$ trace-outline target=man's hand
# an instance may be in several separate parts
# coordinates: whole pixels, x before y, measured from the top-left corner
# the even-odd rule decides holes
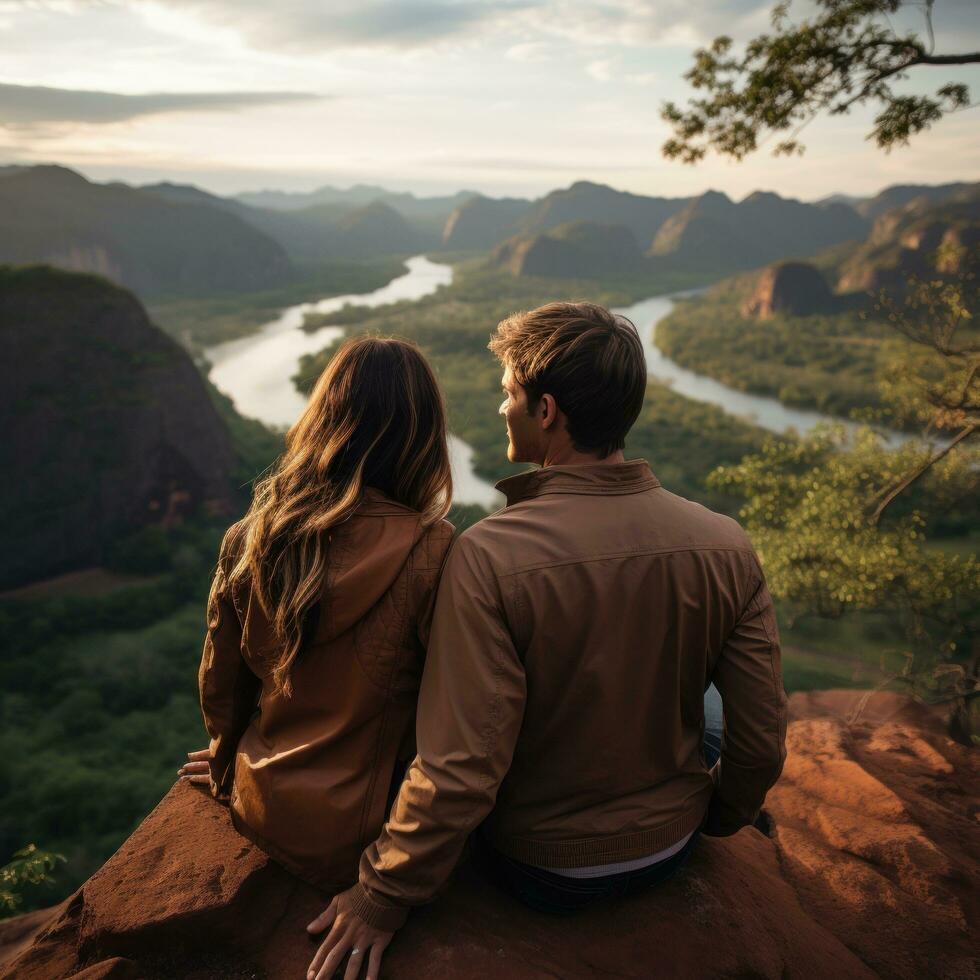
[[[318,933],[331,926],[331,928],[310,965],[306,980],[330,980],[349,951],[350,956],[343,980],[356,980],[361,974],[362,965],[367,962],[366,980],[378,980],[381,960],[384,951],[395,934],[371,927],[353,912],[348,892],[335,896],[325,911],[307,926],[308,933]]]
[[[187,752],[188,761],[178,771],[181,782],[187,782],[208,785],[210,781],[210,766],[209,768],[210,752],[209,749]]]

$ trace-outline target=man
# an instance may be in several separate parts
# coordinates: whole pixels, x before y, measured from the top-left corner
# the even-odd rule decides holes
[[[592,304],[555,303],[503,320],[489,345],[502,362],[509,459],[542,466],[498,483],[508,505],[461,535],[451,549],[440,585],[418,707],[417,750],[382,834],[362,855],[358,884],[341,895],[308,928],[313,933],[331,927],[310,968],[309,977],[328,978],[350,952],[345,978],[377,977],[382,953],[411,907],[430,901],[449,878],[473,830],[478,855],[499,881],[535,907],[564,911],[662,879],[684,862],[699,832],[724,836],[752,823],[783,765],[786,713],[773,605],[753,549],[737,523],[666,491],[643,461],[624,461],[625,436],[639,414],[646,387],[646,366],[639,338],[630,322]],[[724,700],[725,735],[719,764],[709,773],[702,746],[705,690],[713,680]]]

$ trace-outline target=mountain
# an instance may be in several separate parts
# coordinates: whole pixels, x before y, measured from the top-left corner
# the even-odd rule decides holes
[[[310,192],[285,192],[268,190],[238,194],[233,200],[257,209],[284,212],[300,212],[326,205],[340,213],[356,210],[375,203],[385,204],[394,209],[418,231],[437,240],[452,212],[476,193],[464,190],[450,195],[427,197],[418,197],[408,192],[395,192],[376,185],[357,184],[347,189],[324,186]]]
[[[348,257],[365,257],[381,254],[411,252],[422,247],[422,234],[417,230],[395,209],[387,204],[378,201],[346,214],[336,222],[336,246],[338,254]]]
[[[623,226],[584,221],[563,224],[543,234],[518,235],[498,246],[493,255],[494,263],[507,267],[515,276],[530,276],[580,278],[612,277],[636,271],[643,267],[645,260],[630,229]]]
[[[358,184],[345,190],[326,185],[309,192],[291,192],[268,189],[237,194],[234,200],[254,208],[290,211],[300,210],[322,204],[340,204],[349,209],[357,208],[394,194],[381,186]]]
[[[279,285],[291,275],[291,265],[282,246],[235,214],[191,200],[175,201],[121,184],[99,185],[63,167],[38,166],[0,177],[0,264],[44,263],[66,269],[98,273],[145,296],[192,295],[223,291],[255,290]]]
[[[357,184],[347,189],[341,189],[326,185],[309,192],[288,192],[272,190],[239,193],[234,199],[251,207],[285,210],[298,210],[322,204],[339,204],[351,209],[379,201],[389,204],[405,216],[418,216],[449,212],[477,192],[463,190],[450,195],[427,197],[417,197],[409,192],[395,192],[376,185]]]
[[[795,256],[807,256],[840,242],[864,238],[868,225],[850,206],[839,204],[814,205],[758,191],[736,204],[725,194],[713,190],[692,199],[645,198],[582,182],[548,196],[509,222],[522,229],[497,247],[493,260],[518,275],[610,277],[643,269],[719,273],[751,268]],[[507,215],[489,203],[470,202],[457,212],[461,223],[469,206],[503,226]],[[606,215],[600,219],[578,219],[550,227],[550,221],[560,214],[582,211]],[[486,220],[474,230],[473,242],[481,232],[488,238],[492,220]],[[644,264],[642,251],[652,228],[656,230]]]
[[[769,192],[755,192],[737,204],[721,192],[709,191],[693,200],[663,223],[654,240],[649,254],[669,258],[675,263],[684,265],[699,263],[729,268],[749,268],[784,258],[805,256],[842,241],[865,238],[867,223],[849,206],[842,204],[815,205],[781,197]]]
[[[903,206],[880,214],[867,240],[850,253],[839,266],[839,291],[877,292],[882,289],[903,292],[910,276],[924,276],[935,270],[935,253],[945,246],[961,246],[960,254],[948,256],[940,260],[939,272],[978,271],[978,247],[980,243],[980,185],[964,185],[957,193],[938,202],[930,195],[917,196]]]
[[[813,202],[819,205],[838,204],[842,204],[854,207],[867,199],[860,196],[839,193],[830,195]]]
[[[766,799],[768,834],[750,827],[727,837],[700,837],[685,868],[667,882],[565,918],[531,911],[494,888],[465,857],[443,896],[412,918],[385,953],[382,975],[400,980],[497,976],[521,980],[540,978],[648,977],[753,978],[757,980],[975,977],[976,949],[969,923],[975,919],[977,751],[949,739],[940,710],[890,692],[836,691],[797,693],[790,698],[785,769]],[[289,978],[304,975],[322,936],[311,942],[304,926],[324,910],[324,895],[296,878],[236,831],[226,810],[203,789],[178,782],[100,870],[58,906],[0,922],[0,977],[28,980],[158,977]],[[438,952],[439,971],[432,970],[433,950]]]
[[[566,189],[553,191],[532,205],[520,221],[520,232],[527,234],[540,233],[569,222],[584,221],[626,226],[630,230],[643,249],[650,243],[663,223],[687,205],[690,199],[649,197],[615,190],[608,186],[580,180]]]
[[[530,202],[524,199],[494,199],[475,194],[453,210],[446,222],[442,234],[443,247],[451,249],[466,249],[489,250],[519,231],[519,220],[529,210]]]
[[[388,254],[413,252],[434,246],[444,217],[440,214],[435,226],[423,220],[411,221],[395,208],[377,200],[353,205],[350,199],[327,200],[295,208],[274,208],[248,205],[240,198],[222,198],[190,185],[165,184],[147,185],[142,189],[175,201],[207,205],[233,213],[280,244],[293,261],[311,262],[335,259],[359,259]],[[253,196],[262,200],[272,191]]]
[[[0,422],[6,435],[0,444],[0,465],[8,477],[0,485],[4,548],[0,557],[0,588],[7,588],[74,568],[101,563],[113,541],[148,524],[172,522],[199,508],[223,513],[233,506],[230,477],[235,461],[228,431],[218,416],[201,375],[184,349],[153,325],[133,294],[94,276],[35,266],[18,268],[0,267]]]
[[[437,240],[435,233],[422,230],[389,205],[377,201],[352,209],[340,204],[327,203],[292,211],[249,209],[243,217],[277,240],[296,262],[312,262],[336,259],[362,259],[384,255],[413,253],[434,246]]]
[[[826,281],[818,270],[810,264],[799,262],[782,262],[764,269],[758,278],[752,293],[742,307],[743,315],[765,320],[779,313],[795,316],[803,316],[829,311],[835,307],[834,297]]]
[[[203,190],[194,185],[169,182],[160,182],[155,184],[141,185],[136,189],[143,192],[152,194],[174,203],[184,204],[205,205],[218,208],[245,218],[254,210],[233,199],[219,196]]]
[[[942,185],[894,185],[886,188],[873,197],[862,200],[854,205],[856,211],[869,221],[873,221],[886,212],[904,206],[917,199],[937,203],[977,189],[980,184],[959,182]]]

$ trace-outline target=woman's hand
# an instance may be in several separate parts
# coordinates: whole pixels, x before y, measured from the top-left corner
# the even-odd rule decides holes
[[[188,762],[183,765],[178,771],[180,781],[208,785],[210,781],[210,749],[205,749],[187,753]]]
[[[307,975],[307,980],[330,980],[349,950],[350,955],[343,980],[357,980],[361,974],[362,966],[366,965],[366,980],[378,980],[380,965],[383,953],[395,933],[382,931],[369,925],[353,912],[349,895],[345,892],[334,897],[327,909],[306,927],[309,933],[318,933],[331,926],[330,930],[311,963]]]

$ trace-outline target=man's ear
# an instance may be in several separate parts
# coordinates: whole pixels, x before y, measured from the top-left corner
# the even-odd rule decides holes
[[[558,414],[557,404],[553,396],[546,393],[541,396],[539,400],[539,409],[541,417],[542,428],[546,430],[553,428],[557,422]]]

